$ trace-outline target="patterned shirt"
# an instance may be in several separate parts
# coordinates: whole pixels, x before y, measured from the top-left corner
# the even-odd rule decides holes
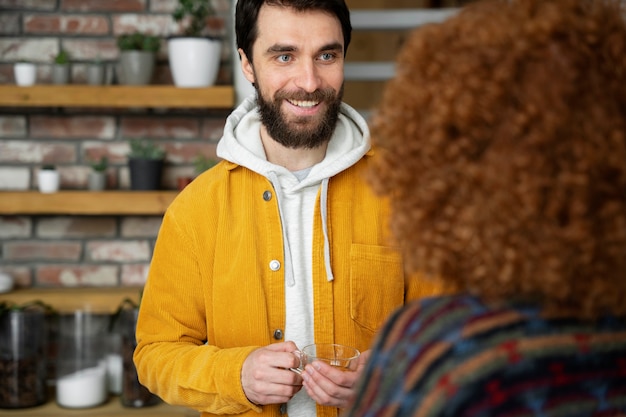
[[[394,313],[380,333],[361,381],[354,407],[343,417],[494,416],[605,416],[626,415],[626,320],[608,316],[591,322],[564,317],[548,317],[535,306],[511,303],[504,307],[493,308],[470,296],[449,296],[425,299],[411,304]]]

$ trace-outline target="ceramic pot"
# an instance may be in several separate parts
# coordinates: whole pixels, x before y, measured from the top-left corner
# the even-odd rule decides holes
[[[126,85],[145,85],[150,84],[153,75],[155,63],[155,53],[151,52],[130,50],[132,51],[124,51],[120,52],[119,66],[118,66],[119,83]]]
[[[87,84],[92,85],[103,85],[105,80],[105,72],[106,68],[103,64],[99,63],[92,63],[87,66],[86,76]]]
[[[22,62],[23,63],[16,63],[14,66],[14,76],[16,84],[20,86],[31,86],[35,84],[36,78],[36,68],[35,64]]]
[[[88,177],[88,189],[94,191],[100,191],[106,188],[107,177],[106,172],[96,171],[90,171]]]
[[[221,52],[221,41],[217,39],[207,38],[175,37],[169,39],[168,44],[168,53],[169,63],[175,85],[179,87],[191,88],[212,86],[215,82],[220,64]]]
[[[68,64],[52,64],[52,71],[51,75],[53,84],[62,85],[70,83],[70,74],[71,66]]]
[[[161,179],[164,161],[163,159],[149,159],[129,158],[128,162],[130,174],[130,185],[132,190],[156,190],[160,189],[161,183]]]
[[[60,176],[58,171],[54,170],[40,170],[38,173],[38,183],[39,191],[43,193],[53,193],[59,191],[60,181]]]

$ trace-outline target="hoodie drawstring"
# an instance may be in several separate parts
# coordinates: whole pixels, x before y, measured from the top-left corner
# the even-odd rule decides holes
[[[327,202],[329,179],[325,177],[322,181],[320,201],[320,209],[322,225],[324,240],[324,258],[327,280],[330,282],[334,280],[334,277],[331,266],[330,253],[330,244],[328,235],[327,218]]]

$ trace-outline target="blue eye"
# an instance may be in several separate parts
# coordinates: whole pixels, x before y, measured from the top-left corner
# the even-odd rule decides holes
[[[288,55],[281,55],[277,57],[277,60],[281,62],[288,62],[290,60],[290,56]]]
[[[334,59],[335,58],[335,54],[331,53],[324,53],[320,55],[320,59],[323,61],[330,61]]]

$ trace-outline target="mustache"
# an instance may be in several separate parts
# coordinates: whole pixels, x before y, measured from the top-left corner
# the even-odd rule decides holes
[[[331,88],[321,90],[319,89],[309,93],[305,91],[278,91],[275,96],[275,100],[281,100],[314,101],[323,102],[332,100],[336,95],[336,91]]]

